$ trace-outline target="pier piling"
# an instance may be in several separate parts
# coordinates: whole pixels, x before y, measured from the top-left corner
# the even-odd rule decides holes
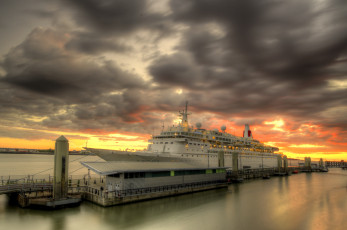
[[[311,158],[309,157],[305,157],[304,170],[302,171],[311,172],[312,171],[311,162]]]
[[[277,158],[278,168],[278,172],[280,172],[282,167],[282,155],[278,155]]]
[[[288,173],[288,160],[286,155],[284,155],[283,158],[283,165],[285,173]]]
[[[55,154],[54,169],[54,174],[53,195],[53,199],[57,200],[62,199],[67,197],[68,179],[68,170],[69,154],[68,156],[69,150],[69,142],[63,135],[56,140],[55,147],[55,151],[54,156]]]
[[[224,151],[219,151],[218,154],[218,167],[224,167]]]

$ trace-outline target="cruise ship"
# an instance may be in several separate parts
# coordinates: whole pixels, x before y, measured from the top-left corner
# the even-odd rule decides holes
[[[147,161],[170,162],[188,162],[205,167],[214,167],[218,166],[218,154],[222,152],[224,156],[224,163],[225,167],[232,167],[232,156],[233,152],[238,152],[238,162],[239,168],[269,168],[276,167],[279,149],[276,147],[268,146],[253,138],[252,131],[246,123],[242,138],[226,132],[226,126],[222,126],[220,130],[216,129],[211,130],[203,129],[201,123],[197,123],[195,128],[189,125],[188,120],[188,103],[186,103],[184,111],[178,111],[181,121],[178,125],[174,125],[163,131],[158,135],[153,135],[149,142],[147,149],[143,151],[132,152],[126,151],[98,149],[92,148],[85,148],[90,152],[94,153],[106,161]]]

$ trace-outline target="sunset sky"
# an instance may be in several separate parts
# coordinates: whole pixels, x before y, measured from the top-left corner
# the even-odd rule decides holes
[[[88,143],[88,147],[111,149],[144,149],[151,135],[177,122],[177,111],[183,109],[185,101],[189,101],[190,125],[201,122],[203,128],[212,129],[227,125],[227,132],[241,136],[245,122],[249,124],[255,138],[270,145],[278,146],[281,152],[292,158],[312,157],[330,160],[347,160],[347,1],[335,0],[170,0],[49,0],[0,0],[0,147],[25,148],[54,148],[54,140],[63,134],[70,140],[70,150],[79,150]]]

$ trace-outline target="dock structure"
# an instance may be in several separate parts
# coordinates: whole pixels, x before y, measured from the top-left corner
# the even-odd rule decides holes
[[[301,171],[311,172],[312,171],[311,158],[309,157],[305,157],[305,162],[304,169]]]
[[[48,182],[44,181],[40,183],[36,183],[32,181],[25,183],[15,183],[16,181],[8,180],[6,187],[0,188],[4,193],[7,192],[12,200],[14,200],[22,207],[36,206],[43,208],[56,208],[79,204],[82,200],[80,194],[69,194],[68,171],[69,159],[68,155],[69,151],[69,142],[64,136],[60,136],[56,141],[55,145],[54,160],[54,175],[52,183],[49,178]]]
[[[273,175],[278,176],[284,176],[288,175],[288,166],[287,168],[288,164],[286,155],[284,158],[282,155],[278,155],[277,158],[277,168]]]
[[[101,183],[94,181],[88,181],[88,186],[87,190],[83,195],[84,199],[103,206],[108,206],[157,198],[195,192],[212,189],[227,187],[226,179],[226,167],[221,167],[205,168],[182,162],[177,162],[173,163],[167,162],[82,162],[83,165],[97,174],[103,177]]]
[[[69,162],[69,142],[64,136],[60,136],[56,141],[55,145],[54,158],[54,174],[53,181],[54,179],[53,188],[53,196],[51,197],[38,199],[36,202],[36,205],[40,205],[55,208],[61,206],[66,206],[79,204],[82,200],[80,195],[68,195],[68,190],[69,186],[68,181],[69,172],[68,174]],[[30,203],[35,204],[34,200]]]
[[[54,163],[54,177],[48,176],[48,180],[44,179],[34,181],[33,175],[17,179],[11,178],[5,179],[1,176],[0,187],[0,194],[7,194],[22,207],[26,207],[37,206],[41,208],[54,208],[78,205],[83,199],[97,204],[103,206],[109,206],[128,203],[207,190],[227,187],[229,182],[239,183],[246,179],[254,179],[259,178],[268,179],[272,176],[284,176],[291,175],[291,171],[304,172],[327,172],[323,166],[323,160],[321,159],[319,167],[311,166],[311,158],[305,158],[305,163],[304,167],[288,167],[288,160],[286,156],[280,155],[277,157],[278,166],[274,168],[265,168],[263,167],[255,169],[247,168],[239,168],[239,153],[235,152],[232,153],[232,168],[224,167],[224,154],[222,150],[218,154],[218,167],[205,167],[185,162],[91,162],[82,162],[80,163],[88,169],[88,174],[81,178],[73,180],[68,174],[68,167],[69,157],[68,155],[69,145],[68,141],[63,135],[56,140]],[[90,175],[90,170],[97,174],[98,178],[92,178]]]
[[[239,153],[237,152],[233,152],[232,155],[232,171],[229,171],[227,174],[228,183],[229,182],[239,183],[243,182],[244,178],[244,174],[243,173],[244,171],[239,169]]]
[[[325,166],[329,168],[340,168],[345,169],[347,166],[347,162],[346,162],[343,160],[339,161],[327,161],[325,162]]]

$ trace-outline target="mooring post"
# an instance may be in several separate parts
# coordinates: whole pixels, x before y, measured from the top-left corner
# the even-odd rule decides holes
[[[238,152],[233,152],[232,155],[232,171],[234,175],[238,175],[238,160],[239,156]]]
[[[310,171],[311,171],[311,158],[309,157],[305,157],[305,170]]]
[[[278,172],[280,172],[282,167],[282,155],[278,155],[277,157],[278,165]]]
[[[219,151],[218,154],[218,167],[224,167],[224,151]]]
[[[68,141],[64,136],[60,136],[56,141],[55,145],[55,149],[54,156],[55,154],[54,168],[54,172],[53,195],[53,199],[57,200],[62,199],[67,197],[68,183],[68,170],[69,154],[68,156],[69,150],[69,145]]]
[[[283,166],[286,173],[288,173],[288,160],[286,155],[284,155],[283,158],[283,163],[284,165]]]
[[[304,167],[306,171],[308,168],[308,159],[306,156],[304,159]]]

